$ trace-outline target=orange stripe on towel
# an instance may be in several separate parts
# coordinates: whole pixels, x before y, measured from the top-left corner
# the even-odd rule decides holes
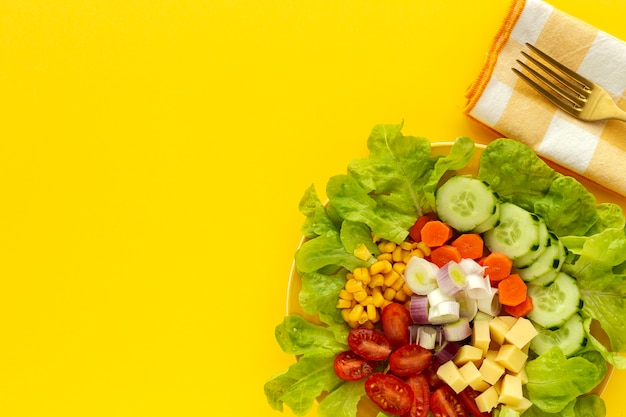
[[[512,31],[524,9],[526,4],[526,0],[513,0],[508,10],[502,25],[496,34],[488,51],[486,60],[477,78],[469,87],[466,93],[466,97],[468,101],[464,109],[464,114],[469,114],[480,98],[486,86],[491,78],[494,69],[497,62],[498,55],[508,40]]]

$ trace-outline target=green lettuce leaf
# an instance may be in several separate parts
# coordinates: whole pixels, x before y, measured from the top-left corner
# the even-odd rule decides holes
[[[614,267],[626,261],[626,236],[623,229],[607,229],[592,236],[586,237],[575,262],[568,262],[563,265],[563,271],[575,277],[581,292],[583,303],[582,312],[584,316],[597,320],[609,337],[612,351],[624,351],[626,347],[626,303],[624,299],[626,292],[626,276],[612,272]]]
[[[603,378],[607,370],[606,362],[598,352],[593,351],[585,352],[578,356],[567,358],[563,353],[561,349],[555,346],[533,360],[527,362],[526,367],[528,382],[525,387],[531,402],[542,411],[549,413],[559,413],[571,402],[579,396],[592,390]]]
[[[335,334],[343,331],[347,337],[348,329],[344,322],[341,326],[322,326],[311,323],[299,315],[292,314],[285,317],[282,323],[277,326],[275,330],[276,339],[281,348],[286,353],[300,356],[299,360],[283,372],[270,378],[264,385],[264,391],[269,404],[273,409],[282,411],[285,403],[298,417],[310,411],[314,402],[325,392],[332,392],[344,382],[336,376],[334,369],[334,358],[338,353],[348,349],[347,345],[337,341]]]
[[[376,236],[398,243],[402,242],[408,235],[408,230],[414,223],[416,218],[414,214],[398,211],[386,205],[380,204],[365,190],[361,187],[355,178],[349,175],[337,175],[330,178],[327,185],[327,194],[335,210],[343,219],[366,224]]]
[[[405,136],[401,133],[402,125],[397,123],[392,125],[378,125],[373,128],[367,142],[370,153],[368,158],[352,160],[348,167],[348,173],[366,193],[371,195],[382,206],[416,218],[424,211],[424,199],[422,187],[428,180],[435,161],[430,155],[431,145],[428,139],[409,136]]]
[[[584,186],[572,177],[564,176],[558,176],[551,184],[546,194],[534,203],[534,213],[542,217],[552,232],[558,236],[579,235],[583,235],[597,222],[598,218],[596,207],[596,198]]]
[[[304,237],[311,238],[331,232],[338,232],[339,229],[330,217],[326,209],[320,200],[314,187],[315,186],[310,186],[305,192],[299,203],[299,211],[306,216],[305,220],[301,226],[301,231]]]
[[[302,416],[309,412],[317,398],[324,392],[334,391],[343,381],[336,376],[332,360],[323,356],[304,356],[297,362],[289,367],[287,371],[272,378],[266,382],[264,389],[268,402],[273,409],[283,412],[283,404],[287,405],[295,415]]]
[[[535,202],[543,197],[548,191],[552,182],[560,175],[550,167],[533,152],[531,148],[518,141],[503,138],[495,140],[488,145],[481,156],[480,165],[477,178],[488,183],[493,191],[497,193],[502,200],[513,203],[529,211],[533,211]]]
[[[423,186],[424,197],[426,201],[425,212],[435,211],[435,191],[442,177],[450,170],[458,170],[465,167],[475,152],[475,145],[473,141],[466,137],[458,137],[454,143],[448,155],[438,158],[432,171],[427,183]]]
[[[356,222],[345,220],[342,224],[340,231],[340,238],[348,253],[354,253],[358,246],[362,244],[366,246],[370,253],[377,257],[380,253],[377,244],[373,241],[371,229],[365,223]]]
[[[346,382],[341,385],[324,398],[320,403],[318,407],[318,417],[356,417],[357,413],[357,404],[365,393],[364,386],[365,380]]]
[[[340,323],[345,323],[341,316],[340,309],[336,308],[339,292],[345,286],[346,278],[346,270],[343,269],[332,275],[328,275],[315,272],[303,274],[301,278],[302,283],[302,287],[299,294],[299,302],[304,311],[308,314],[313,316],[318,315],[321,320],[327,324]]]
[[[340,237],[339,233],[334,232],[330,232],[326,234],[304,242],[296,253],[295,260],[296,269],[301,273],[314,272],[329,266],[343,267],[351,271],[358,267],[368,267],[371,261],[365,261],[357,257],[352,253],[347,252]]]
[[[587,234],[588,235],[596,234],[610,228],[617,229],[624,229],[626,226],[626,219],[623,210],[619,205],[611,203],[601,203],[596,206],[598,217],[597,222],[591,227]]]
[[[283,322],[275,327],[275,337],[280,347],[285,353],[295,355],[304,355],[331,358],[331,363],[336,354],[346,350],[347,346],[338,342],[332,329],[326,326],[322,326],[311,323],[301,316],[294,314],[290,314],[284,318]],[[347,326],[344,325],[345,332],[348,333]]]

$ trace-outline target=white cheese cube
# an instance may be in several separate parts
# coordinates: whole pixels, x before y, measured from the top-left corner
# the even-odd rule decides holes
[[[517,319],[516,323],[506,332],[505,336],[505,340],[521,349],[528,345],[533,338],[538,334],[538,332],[530,320],[522,317],[522,318]]]
[[[517,406],[510,406],[510,408],[517,412],[521,415],[522,414],[526,411],[532,406],[532,402],[528,399],[524,397],[523,397],[520,402]]]
[[[479,370],[482,375],[483,380],[493,385],[498,381],[505,372],[505,368],[501,365],[495,361],[490,359],[484,359],[482,364]]]
[[[510,374],[518,377],[522,380],[522,384],[527,384],[528,382],[528,377],[526,372],[525,365],[520,371],[516,373],[514,372],[510,372]]]
[[[477,391],[483,392],[491,386],[487,382],[483,380],[482,375],[479,370],[473,362],[467,362],[466,364],[459,368],[459,370],[463,378],[468,384],[472,388]]]
[[[438,368],[437,372],[437,376],[438,376],[457,393],[459,393],[465,389],[468,385],[468,384],[463,377],[458,367],[454,363],[453,361],[447,361]]]
[[[503,315],[504,316],[498,316],[499,319],[505,322],[509,329],[511,328],[515,325],[518,320],[516,317]]]
[[[469,362],[478,362],[482,361],[483,357],[483,353],[482,349],[476,347],[471,345],[463,345],[459,350],[455,356],[453,360],[456,365],[461,366]]]
[[[498,405],[498,394],[494,388],[490,387],[482,393],[478,395],[475,399],[476,404],[481,412],[488,413],[494,408]]]
[[[512,375],[506,374],[503,379],[500,392],[498,400],[499,402],[512,407],[518,406],[522,402],[523,396],[521,379]]]
[[[496,362],[504,367],[508,370],[515,373],[519,372],[523,369],[528,358],[528,355],[523,352],[517,347],[511,344],[504,344],[499,350],[495,360]]]
[[[498,345],[502,345],[504,343],[506,334],[510,329],[509,323],[508,323],[499,316],[498,316],[489,322],[490,333],[492,341],[496,342]]]
[[[490,331],[489,324],[491,320],[475,320],[473,324],[472,334],[471,339],[471,345],[482,350],[484,354],[489,348],[491,341]]]

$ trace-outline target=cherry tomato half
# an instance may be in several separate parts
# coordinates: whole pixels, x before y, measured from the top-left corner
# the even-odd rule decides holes
[[[401,304],[393,302],[383,308],[381,316],[383,331],[385,336],[391,344],[392,348],[396,348],[408,344],[410,332],[409,328],[413,323],[409,310]]]
[[[348,336],[348,344],[355,353],[364,358],[369,360],[380,361],[386,359],[391,352],[391,347],[390,343],[382,333],[372,329],[360,328],[356,328],[351,330]]]
[[[343,380],[350,381],[354,381],[359,380],[368,376],[373,372],[376,366],[376,362],[367,360],[359,356],[351,350],[340,353],[336,356],[334,362],[334,369],[337,376]]]
[[[421,374],[417,374],[407,378],[406,381],[413,391],[414,397],[412,406],[408,413],[402,417],[427,417],[429,413],[430,390],[427,378]]]
[[[468,417],[468,414],[460,399],[449,386],[446,385],[439,388],[431,395],[430,402],[431,411],[432,411],[435,417]]]
[[[390,374],[376,373],[369,376],[365,382],[365,390],[370,399],[383,411],[389,414],[401,416],[408,412],[412,407],[414,400],[413,390],[409,385],[399,378]]]
[[[429,367],[432,361],[433,355],[431,351],[417,344],[408,344],[399,348],[392,353],[389,359],[389,365],[392,373],[398,376],[407,376],[417,374],[423,371]]]
[[[479,394],[475,390],[470,387],[468,387],[459,393],[459,397],[466,408],[474,417],[490,417],[492,413],[482,412],[480,411],[476,403],[475,399]]]

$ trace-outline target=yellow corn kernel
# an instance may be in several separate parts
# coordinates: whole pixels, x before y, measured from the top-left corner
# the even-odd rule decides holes
[[[407,258],[411,259],[409,258],[416,256],[414,257],[424,258],[425,256],[424,251],[423,253],[420,249],[416,248],[411,252],[409,257]],[[408,259],[407,262],[408,264]]]
[[[367,315],[369,320],[375,323],[377,320],[378,313],[378,309],[373,304],[369,304],[366,308]]]
[[[404,304],[405,308],[408,308],[406,309],[410,310],[411,302],[410,297]]]
[[[352,272],[347,272],[346,276],[346,280],[349,280],[354,278],[354,276]]]
[[[359,325],[358,321],[349,321],[348,324],[351,328],[356,328],[360,327],[360,323]]]
[[[372,290],[372,298],[373,304],[377,307],[381,307],[383,304],[385,300],[382,292],[379,287],[377,287]]]
[[[363,289],[354,293],[354,299],[358,302],[360,302],[364,300],[368,295],[367,291],[366,291]]]
[[[369,259],[372,255],[368,248],[362,243],[361,243],[359,244],[358,244],[354,251],[354,256],[364,261]]]
[[[351,322],[357,322],[361,315],[364,311],[364,307],[360,304],[356,304],[352,309],[349,314],[348,317],[348,321]]]
[[[337,308],[344,309],[350,308],[352,306],[352,302],[349,300],[342,299],[340,298],[337,303],[336,306]]]
[[[380,287],[384,285],[384,275],[380,274],[375,274],[377,275],[373,275],[369,284],[368,284],[370,288]]]
[[[397,291],[401,291],[405,283],[404,279],[400,276],[399,276],[397,280],[391,285],[391,289],[392,288]]]
[[[405,281],[402,288],[403,292],[408,296],[414,295],[413,294],[413,292],[409,286],[408,286]]]
[[[344,321],[349,322],[349,315],[351,311],[351,308],[346,308],[341,310],[341,315]]]
[[[385,277],[384,284],[385,286],[390,287],[397,281],[400,276],[397,272],[392,269],[393,270],[391,270],[384,274],[384,279]]]
[[[382,240],[378,245],[379,250],[383,253],[392,253],[394,249],[395,249],[397,245],[393,242],[385,240]]]
[[[368,268],[362,267],[358,267],[360,268],[355,268],[353,272],[354,279],[355,279],[364,283],[364,284],[368,284],[371,280],[371,277]]]
[[[405,241],[401,243],[400,246],[403,250],[410,251],[413,249],[413,243],[408,241]]]
[[[355,280],[357,279],[352,278],[346,282],[345,289],[349,292],[354,294],[354,293],[358,291],[363,290],[363,283],[360,281]]]
[[[394,298],[397,301],[401,303],[403,303],[408,300],[406,299],[408,298],[405,292],[403,291],[397,291]]]
[[[359,301],[360,304],[364,306],[373,305],[373,296],[371,295],[367,295],[364,299]]]
[[[341,289],[339,293],[339,298],[350,301],[350,300],[354,299],[354,298],[353,294],[349,292],[345,289]]]
[[[369,269],[370,275],[375,275],[379,273],[386,273],[392,270],[392,264],[389,260],[384,260],[380,261],[380,260],[371,265]]]
[[[398,262],[402,261],[403,255],[403,251],[401,247],[402,246],[396,246],[392,253],[392,258],[394,262]]]
[[[396,272],[401,275],[405,273],[404,272],[406,268],[406,263],[402,262],[396,262],[395,264],[394,262],[392,269]]]
[[[382,253],[376,257],[380,261],[387,261],[391,262],[393,260],[392,255],[391,253]]]
[[[373,235],[372,236],[372,241],[375,243],[379,243],[382,239],[380,237]]]
[[[358,323],[362,325],[368,321],[368,316],[366,311],[363,311],[360,316],[358,320]]]
[[[396,291],[392,288],[388,288],[384,291],[383,296],[385,300],[392,301],[395,297]]]
[[[417,246],[417,250],[418,248],[425,256],[429,256],[431,253],[431,249],[424,243],[423,242],[419,242]]]

